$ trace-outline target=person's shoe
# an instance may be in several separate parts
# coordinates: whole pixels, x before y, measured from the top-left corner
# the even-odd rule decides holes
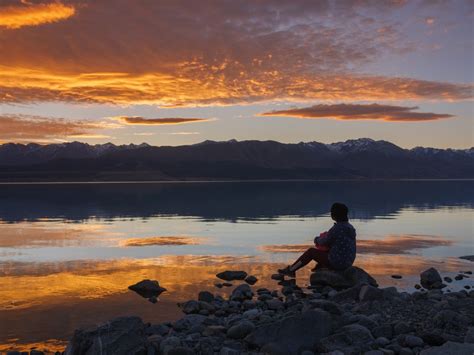
[[[290,266],[288,266],[282,269],[278,269],[278,273],[284,275],[289,276],[287,277],[295,278],[296,276],[295,271],[291,271],[290,268]]]

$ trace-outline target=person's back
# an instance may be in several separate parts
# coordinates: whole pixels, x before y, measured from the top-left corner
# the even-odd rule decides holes
[[[356,229],[347,221],[342,221],[340,222],[336,222],[332,228],[328,232],[327,239],[326,237],[323,244],[330,248],[328,258],[331,268],[338,270],[346,269],[352,265],[356,256]]]

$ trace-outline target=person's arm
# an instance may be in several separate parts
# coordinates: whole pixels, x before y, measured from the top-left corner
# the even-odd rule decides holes
[[[325,246],[330,247],[332,244],[336,234],[335,227],[334,225],[327,233],[327,236],[323,238],[321,237],[315,237],[314,241],[316,245]]]

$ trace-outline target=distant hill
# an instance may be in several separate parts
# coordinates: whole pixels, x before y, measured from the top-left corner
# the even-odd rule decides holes
[[[273,141],[240,141],[233,140],[221,142],[207,141],[198,144],[174,147],[168,146],[156,147],[145,144],[137,145],[132,144],[117,146],[113,144],[92,145],[77,142],[47,145],[29,144],[0,144],[0,181],[20,181],[147,180],[199,180],[254,179],[395,179],[406,178],[410,179],[433,178],[474,178],[474,148],[462,150],[425,148],[404,149],[386,141],[378,141],[364,138],[337,143],[327,144],[315,142],[292,144],[285,144]]]

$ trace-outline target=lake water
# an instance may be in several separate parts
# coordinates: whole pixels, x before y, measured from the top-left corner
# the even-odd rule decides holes
[[[334,201],[343,201],[351,208],[351,220],[358,233],[358,255],[356,263],[374,275],[381,285],[392,285],[412,291],[420,272],[433,265],[445,275],[454,276],[461,270],[472,270],[474,264],[457,257],[474,254],[473,236],[474,222],[474,181],[430,181],[352,182],[336,181],[331,182],[265,182],[96,184],[0,185],[0,351],[8,349],[27,350],[33,347],[60,350],[76,328],[93,325],[121,315],[140,315],[145,321],[154,322],[177,319],[181,314],[175,303],[196,297],[199,290],[208,290],[220,294],[228,294],[232,288],[218,289],[214,287],[215,273],[228,269],[241,269],[258,277],[257,287],[278,287],[269,277],[276,269],[294,260],[298,251],[310,246],[315,235],[330,228],[332,223],[327,212]],[[127,290],[128,286],[145,278],[157,279],[168,291],[163,294],[155,305]],[[308,285],[309,267],[297,274],[299,286]],[[448,285],[451,290],[472,284],[471,278]],[[390,279],[391,273],[404,275],[402,280]]]

